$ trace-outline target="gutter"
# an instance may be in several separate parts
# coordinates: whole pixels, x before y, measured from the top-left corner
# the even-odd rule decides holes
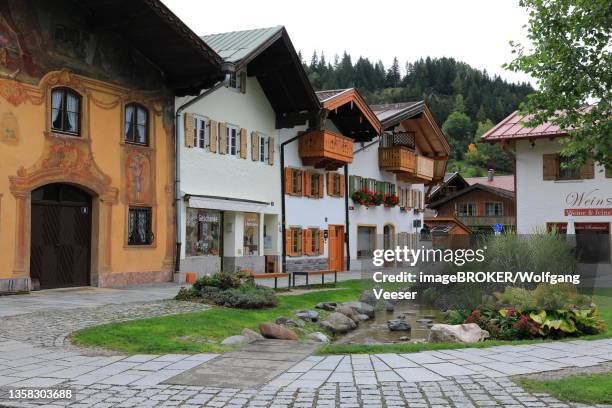
[[[225,75],[224,80],[217,83],[197,96],[178,107],[175,113],[175,125],[174,129],[175,145],[175,208],[176,213],[175,228],[176,243],[175,256],[175,272],[180,272],[180,260],[182,245],[182,227],[181,223],[182,205],[183,197],[181,191],[181,142],[179,132],[179,125],[182,113],[185,109],[209,95],[215,91],[228,84],[230,76],[235,70],[234,64],[229,62],[224,62],[220,68]]]

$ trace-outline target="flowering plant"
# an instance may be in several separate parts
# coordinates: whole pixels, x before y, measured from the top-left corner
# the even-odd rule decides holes
[[[377,206],[381,205],[384,201],[384,194],[382,193],[373,193],[372,198],[372,202],[371,200],[372,205]]]
[[[362,205],[369,206],[372,198],[372,194],[370,191],[366,190],[360,190],[352,193],[351,198],[354,203]]]
[[[399,202],[399,198],[397,195],[393,194],[389,194],[384,197],[384,206],[389,208],[392,207],[396,206]]]

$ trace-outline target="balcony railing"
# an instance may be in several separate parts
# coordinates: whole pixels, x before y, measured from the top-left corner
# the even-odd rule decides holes
[[[420,155],[404,146],[393,146],[391,147],[379,147],[379,167],[380,169],[396,173],[399,179],[403,181],[425,183],[433,179],[434,171],[434,160]]]
[[[484,227],[489,226],[491,227],[495,224],[500,224],[504,226],[515,226],[515,218],[511,216],[457,216],[458,220],[464,224],[468,226],[475,227]]]
[[[353,156],[353,140],[349,138],[327,130],[315,130],[303,135],[299,137],[299,154],[304,165],[334,170],[344,165],[352,162]]]

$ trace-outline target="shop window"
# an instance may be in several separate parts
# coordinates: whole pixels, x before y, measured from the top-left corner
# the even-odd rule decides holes
[[[186,256],[198,256],[207,255],[216,256],[220,255],[221,231],[221,213],[215,210],[211,210],[194,208],[187,208],[186,231]]]
[[[77,136],[80,134],[81,116],[81,96],[74,91],[68,88],[56,88],[52,90],[51,103],[51,130],[66,133]]]
[[[154,237],[152,229],[152,209],[144,207],[130,207],[128,215],[128,245],[149,245],[153,243]]]
[[[373,256],[373,252],[376,248],[376,228],[372,226],[358,226],[357,231],[357,258],[370,258]]]
[[[503,204],[499,202],[486,202],[485,205],[485,215],[488,216],[502,216],[503,214]]]
[[[258,255],[259,241],[259,214],[255,213],[244,213],[244,255]]]
[[[130,143],[144,145],[148,145],[148,110],[141,105],[134,103],[130,103],[125,106],[124,131],[124,138],[125,142]]]

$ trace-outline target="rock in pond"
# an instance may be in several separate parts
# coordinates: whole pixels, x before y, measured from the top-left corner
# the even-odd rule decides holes
[[[354,310],[356,314],[365,314],[372,318],[375,314],[375,310],[374,307],[366,303],[358,301],[354,301],[350,302],[346,302],[341,305],[343,306],[347,306]]]
[[[480,328],[476,323],[469,323],[467,324],[454,325],[440,324],[434,324],[431,329],[429,336],[429,342],[452,342],[473,343],[485,340],[490,336],[489,332]]]
[[[245,344],[250,342],[249,338],[243,335],[236,335],[225,338],[221,343],[223,345],[236,345]]]
[[[325,328],[329,329],[332,333],[337,334],[346,333],[356,328],[356,323],[352,319],[341,313],[333,312],[324,320],[320,322],[320,325]]]
[[[317,322],[319,319],[319,313],[315,311],[311,310],[304,310],[296,313],[295,316],[301,319],[306,321]]]
[[[402,319],[392,319],[394,320],[389,320],[387,323],[388,329],[391,331],[408,331],[411,329],[410,325],[406,320]]]
[[[263,340],[264,338],[261,334],[256,332],[253,330],[246,328],[242,330],[241,335],[246,337],[251,341]]]
[[[354,320],[355,319],[358,321],[366,321],[370,319],[371,318],[367,315],[363,314],[358,314],[354,316]]]
[[[321,332],[313,332],[308,335],[308,338],[315,341],[323,343],[329,343],[330,341],[329,337],[323,333]]]
[[[283,316],[281,316],[276,319],[276,324],[285,326],[290,327],[297,327],[301,328],[305,326],[305,325],[304,321],[291,319]]]
[[[375,297],[373,289],[369,289],[363,291],[360,296],[359,301],[370,305],[374,307],[376,305],[377,301],[376,297]]]
[[[324,310],[328,311],[332,311],[336,310],[337,306],[337,303],[335,302],[319,302],[315,307],[315,308]]]
[[[428,318],[420,318],[422,319],[417,319],[416,322],[422,324],[422,325],[426,325],[433,322],[433,320]]]
[[[340,305],[335,311],[336,312],[344,315],[353,320],[355,320],[355,313],[353,309],[349,307],[344,305]]]
[[[297,334],[293,331],[287,328],[277,324],[269,322],[265,322],[260,324],[259,328],[262,335],[266,338],[284,340],[298,340]]]
[[[391,302],[387,300],[386,299],[383,303],[383,309],[388,312],[393,312],[395,308],[395,305]]]

